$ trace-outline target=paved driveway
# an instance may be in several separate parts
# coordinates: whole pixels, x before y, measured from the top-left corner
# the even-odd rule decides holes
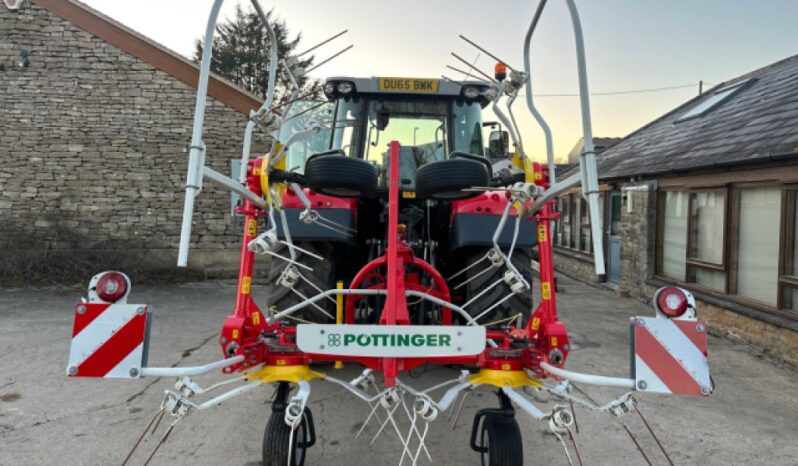
[[[119,464],[154,412],[171,381],[163,378],[128,381],[67,380],[64,374],[68,350],[72,309],[81,292],[5,291],[0,294],[0,465],[38,464]],[[703,399],[639,395],[640,407],[677,464],[723,465],[750,464],[795,465],[798,452],[798,374],[750,354],[745,347],[722,339],[710,338],[710,362],[717,388],[713,397]],[[155,309],[150,356],[151,365],[195,364],[218,359],[219,351],[215,341],[220,324],[233,302],[233,286],[222,281],[161,287],[134,287],[132,301],[150,303]],[[208,411],[192,413],[179,424],[151,464],[259,465],[261,442],[272,388],[263,388]],[[623,376],[628,375],[628,316],[653,314],[651,309],[632,300],[616,298],[612,293],[561,278],[562,293],[558,295],[563,320],[569,325],[575,347],[569,360],[569,369]],[[316,418],[320,443],[310,451],[307,465],[396,465],[402,448],[394,437],[382,436],[370,447],[369,436],[353,439],[367,412],[366,406],[333,385],[320,382],[314,384],[310,405]],[[586,465],[646,464],[620,424],[606,415],[577,408],[580,451]],[[471,417],[478,408],[495,405],[495,396],[483,389],[468,398],[455,431],[442,415],[430,427],[429,449],[436,465],[479,465],[478,457],[467,446]],[[524,435],[526,464],[568,465],[557,439],[546,433],[544,425],[519,415]],[[636,416],[626,420],[654,464],[666,464]],[[439,368],[410,380],[414,386],[425,387],[457,375],[453,369]],[[602,389],[587,389],[596,398],[604,400],[621,393]],[[358,371],[353,366],[335,374],[342,378],[354,376]],[[220,378],[215,374],[198,379],[203,385]],[[135,456],[133,464],[143,463],[143,454]],[[373,425],[366,428],[366,434],[376,432]],[[143,447],[153,446],[154,436]]]

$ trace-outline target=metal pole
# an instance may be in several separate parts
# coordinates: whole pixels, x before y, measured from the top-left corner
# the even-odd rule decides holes
[[[599,223],[599,197],[595,150],[594,150],[590,110],[585,54],[583,34],[578,12],[574,0],[565,0],[572,20],[576,48],[582,123],[583,128],[584,146],[583,153],[580,158],[580,170],[582,174],[582,195],[587,199],[590,213],[591,225],[591,234],[593,245],[594,263],[596,275],[605,275],[604,256],[602,234]]]
[[[531,83],[530,44],[532,35],[534,31],[546,4],[546,0],[541,0],[526,35],[524,46],[524,66],[527,77],[525,85],[526,101],[530,111],[540,127],[543,130],[546,144],[547,161],[549,174],[549,181],[553,186],[556,182],[552,132],[546,121],[534,105],[532,88]]]
[[[201,162],[204,150],[202,139],[208,82],[210,69],[213,37],[219,13],[223,0],[215,0],[208,18],[205,35],[196,100],[191,144],[190,146],[183,216],[177,265],[184,268],[187,264],[190,241],[194,202],[202,181]]]

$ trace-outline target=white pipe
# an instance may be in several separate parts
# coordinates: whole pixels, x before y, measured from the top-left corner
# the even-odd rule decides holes
[[[247,199],[265,211],[268,207],[268,206],[265,200],[252,192],[244,186],[232,179],[206,166],[203,170],[203,175],[210,180],[234,192]]]
[[[531,84],[531,65],[530,44],[532,35],[547,0],[541,0],[531,24],[527,32],[524,45],[524,67],[527,78],[525,84],[526,100],[528,108],[543,131],[545,139],[546,147],[547,160],[549,172],[549,180],[552,185],[556,182],[555,173],[555,165],[553,147],[553,140],[551,130],[546,121],[534,105],[533,96],[533,92]]]
[[[251,383],[236,388],[222,394],[214,398],[196,406],[197,409],[204,410],[215,406],[225,401],[242,394],[258,388],[261,384]]]
[[[256,123],[252,120],[258,115],[255,111],[251,109],[249,119],[245,128],[243,146],[239,174],[239,181],[242,185],[246,183],[246,179],[247,167],[251,151],[251,146],[252,134]]]
[[[195,107],[192,136],[189,154],[188,171],[186,179],[185,197],[177,266],[186,267],[188,258],[194,203],[201,181],[201,173],[199,169],[202,147],[202,136],[205,112],[214,31],[223,0],[215,0],[210,12],[206,28]]]
[[[498,102],[501,97],[501,90],[497,97],[493,102],[492,108],[494,112],[504,126],[507,128],[513,143],[516,148],[520,150],[520,145],[518,140],[518,136],[515,131],[513,124],[510,120],[501,110],[498,106]]]
[[[269,23],[268,19],[257,0],[251,0],[252,4],[263,23],[269,37],[270,45],[270,50],[269,79],[266,99],[261,108],[262,109],[267,109],[271,107],[274,98],[278,56],[276,35],[273,29]]]
[[[526,412],[535,419],[538,420],[544,419],[546,416],[543,412],[527,399],[514,390],[509,385],[505,384],[502,390],[515,404]]]
[[[303,308],[310,304],[314,303],[329,296],[338,295],[386,295],[388,290],[368,289],[330,289],[316,295],[292,306],[265,320],[270,324]]]
[[[581,178],[580,174],[575,174],[562,181],[551,186],[540,196],[535,201],[526,212],[526,215],[530,215],[536,212],[547,202],[579,184]]]
[[[266,98],[257,112],[250,110],[249,119],[245,128],[244,139],[240,168],[239,180],[242,184],[246,182],[246,176],[247,166],[251,153],[251,142],[252,136],[255,126],[254,118],[259,114],[271,108],[273,101],[276,83],[276,71],[278,66],[277,45],[276,35],[267,18],[257,0],[252,0],[252,4],[263,23],[269,37],[270,45],[269,79]]]
[[[518,126],[512,110],[512,106],[516,98],[515,95],[508,99],[506,104],[511,123],[517,138],[516,147],[522,159],[526,159],[526,154],[524,150],[522,137]]]
[[[599,219],[599,200],[596,158],[593,142],[586,64],[583,34],[578,12],[574,0],[565,0],[572,20],[576,48],[582,123],[584,143],[583,153],[580,158],[580,170],[583,175],[582,190],[583,196],[587,199],[590,213],[591,225],[591,235],[593,244],[594,266],[597,275],[605,275],[603,240]]]
[[[224,368],[244,361],[244,356],[239,355],[200,366],[178,367],[141,367],[141,376],[170,377],[194,376],[204,374],[215,370]]]
[[[440,411],[446,411],[451,405],[462,390],[466,389],[473,386],[470,382],[462,382],[447,390],[447,391],[441,399],[436,405]]]
[[[556,376],[567,379],[573,382],[595,385],[629,388],[635,389],[635,380],[631,379],[611,377],[593,375],[574,372],[555,367],[545,362],[541,362],[539,367]]]

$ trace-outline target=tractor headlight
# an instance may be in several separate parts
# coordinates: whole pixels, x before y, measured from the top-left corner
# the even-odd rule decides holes
[[[326,82],[324,86],[323,90],[325,94],[330,98],[333,94],[335,90],[335,84],[332,82]]]
[[[345,95],[350,94],[354,89],[354,85],[352,82],[346,81],[342,81],[338,83],[337,84],[336,89],[339,94]]]
[[[463,88],[463,94],[465,97],[470,99],[474,99],[480,96],[481,94],[480,90],[476,88],[467,86]]]

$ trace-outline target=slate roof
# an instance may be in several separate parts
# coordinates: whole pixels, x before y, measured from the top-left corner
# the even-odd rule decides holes
[[[721,84],[682,105],[629,135],[597,156],[599,178],[604,179],[677,173],[698,169],[722,168],[734,165],[798,157],[798,54]],[[715,91],[751,79],[748,83],[730,97],[700,116],[677,122],[684,113],[711,96]]]

